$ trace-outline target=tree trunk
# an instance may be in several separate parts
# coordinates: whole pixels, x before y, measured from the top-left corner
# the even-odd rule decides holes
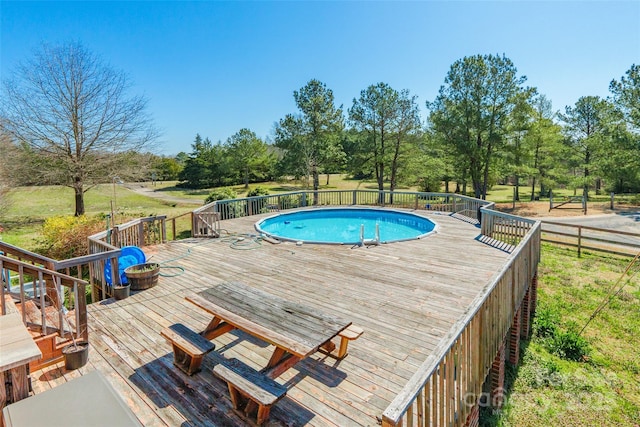
[[[447,178],[445,181],[445,192],[448,193],[449,193],[449,181]]]
[[[379,193],[378,202],[381,205],[385,204],[384,203],[384,193],[383,195],[384,187],[384,164],[381,162],[379,162],[377,168],[376,167],[377,173],[377,180]]]
[[[247,189],[249,188],[249,173],[248,169],[245,169],[244,178],[244,188]]]
[[[514,200],[516,201],[520,201],[519,192],[519,176],[517,175],[515,175],[515,196]]]
[[[74,215],[77,217],[85,214],[84,198],[84,194],[83,190],[82,183],[77,177],[76,180],[76,185],[74,186],[75,200],[75,211]]]
[[[330,175],[328,172],[326,175],[326,186],[329,186],[330,180]]]
[[[533,201],[535,200],[535,192],[536,180],[535,175],[532,179],[531,196],[530,200]],[[542,194],[542,189],[541,191],[541,196]]]
[[[317,163],[316,165],[314,162],[312,171],[313,183],[313,192],[314,190],[313,204],[315,207],[318,203],[318,194],[317,192],[319,188],[319,175],[317,167]]]

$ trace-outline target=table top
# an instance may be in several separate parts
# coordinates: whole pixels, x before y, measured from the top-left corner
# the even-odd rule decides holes
[[[42,354],[40,350],[24,325],[20,316],[18,313],[10,313],[0,317],[0,371],[4,371],[27,363],[41,358]]]
[[[215,316],[253,336],[260,338],[297,356],[303,358],[315,352],[325,343],[349,326],[351,322],[334,315],[324,313],[312,307],[286,300],[258,289],[239,283],[223,283],[186,298]]]
[[[142,425],[120,395],[100,372],[94,371],[39,394],[9,405],[3,409],[6,427],[14,427],[44,425],[58,425],[68,427],[110,427],[114,426],[123,427],[127,426],[138,427]]]

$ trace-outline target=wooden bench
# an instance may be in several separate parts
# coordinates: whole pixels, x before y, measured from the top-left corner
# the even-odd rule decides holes
[[[264,374],[255,370],[235,359],[231,359],[225,364],[219,364],[214,367],[213,373],[227,383],[231,399],[234,409],[243,411],[247,417],[251,417],[253,412],[256,412],[256,421],[257,425],[261,425],[268,417],[272,405],[286,395],[287,388],[278,383]]]
[[[161,335],[172,344],[174,355],[174,364],[188,375],[192,375],[200,371],[200,366],[202,362],[204,355],[215,349],[215,345],[200,334],[194,331],[182,324],[178,323],[170,326],[161,331]]]
[[[337,353],[335,352],[336,346],[334,342],[330,341],[327,342],[321,346],[320,351],[326,354],[338,359],[342,359],[347,356],[347,353],[349,341],[353,341],[360,337],[364,333],[363,329],[359,327],[354,325],[351,325],[336,335],[341,338],[339,346]]]
[[[337,358],[342,359],[347,356],[347,352],[349,341],[355,340],[360,337],[363,333],[363,329],[355,325],[351,325],[345,329],[337,335],[341,338]]]

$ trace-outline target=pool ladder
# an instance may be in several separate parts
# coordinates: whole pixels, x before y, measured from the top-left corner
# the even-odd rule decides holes
[[[364,224],[361,224],[360,233],[360,246],[377,245],[375,246],[380,245],[380,239],[379,224],[376,223],[375,228],[375,238],[373,239],[365,239],[364,236]]]

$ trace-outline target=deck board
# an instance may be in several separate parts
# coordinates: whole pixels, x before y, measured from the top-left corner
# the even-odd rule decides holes
[[[273,407],[267,426],[321,426],[378,425],[377,419],[456,321],[465,314],[473,300],[505,264],[509,254],[479,241],[479,227],[447,215],[422,212],[439,224],[438,232],[423,239],[364,248],[347,246],[283,243],[275,245],[264,241],[250,250],[234,249],[230,238],[224,235],[219,239],[191,239],[143,248],[151,261],[184,269],[164,269],[158,285],[120,301],[107,300],[88,306],[91,345],[88,365],[74,372],[66,372],[62,363],[33,373],[33,388],[38,393],[93,370],[102,371],[145,426],[207,425],[243,426],[246,420],[233,411],[225,384],[213,375],[212,370],[220,356],[239,359],[258,370],[266,364],[274,348],[237,330],[215,338],[216,350],[205,357],[200,373],[189,378],[173,366],[171,347],[158,333],[165,327],[180,322],[195,330],[203,329],[211,317],[183,298],[221,282],[241,282],[294,302],[308,305],[351,321],[365,330],[363,336],[350,344],[348,356],[340,362],[319,352],[300,362],[276,380],[289,388],[287,395]],[[231,234],[255,234],[254,224],[258,216],[223,221],[221,226]]]

